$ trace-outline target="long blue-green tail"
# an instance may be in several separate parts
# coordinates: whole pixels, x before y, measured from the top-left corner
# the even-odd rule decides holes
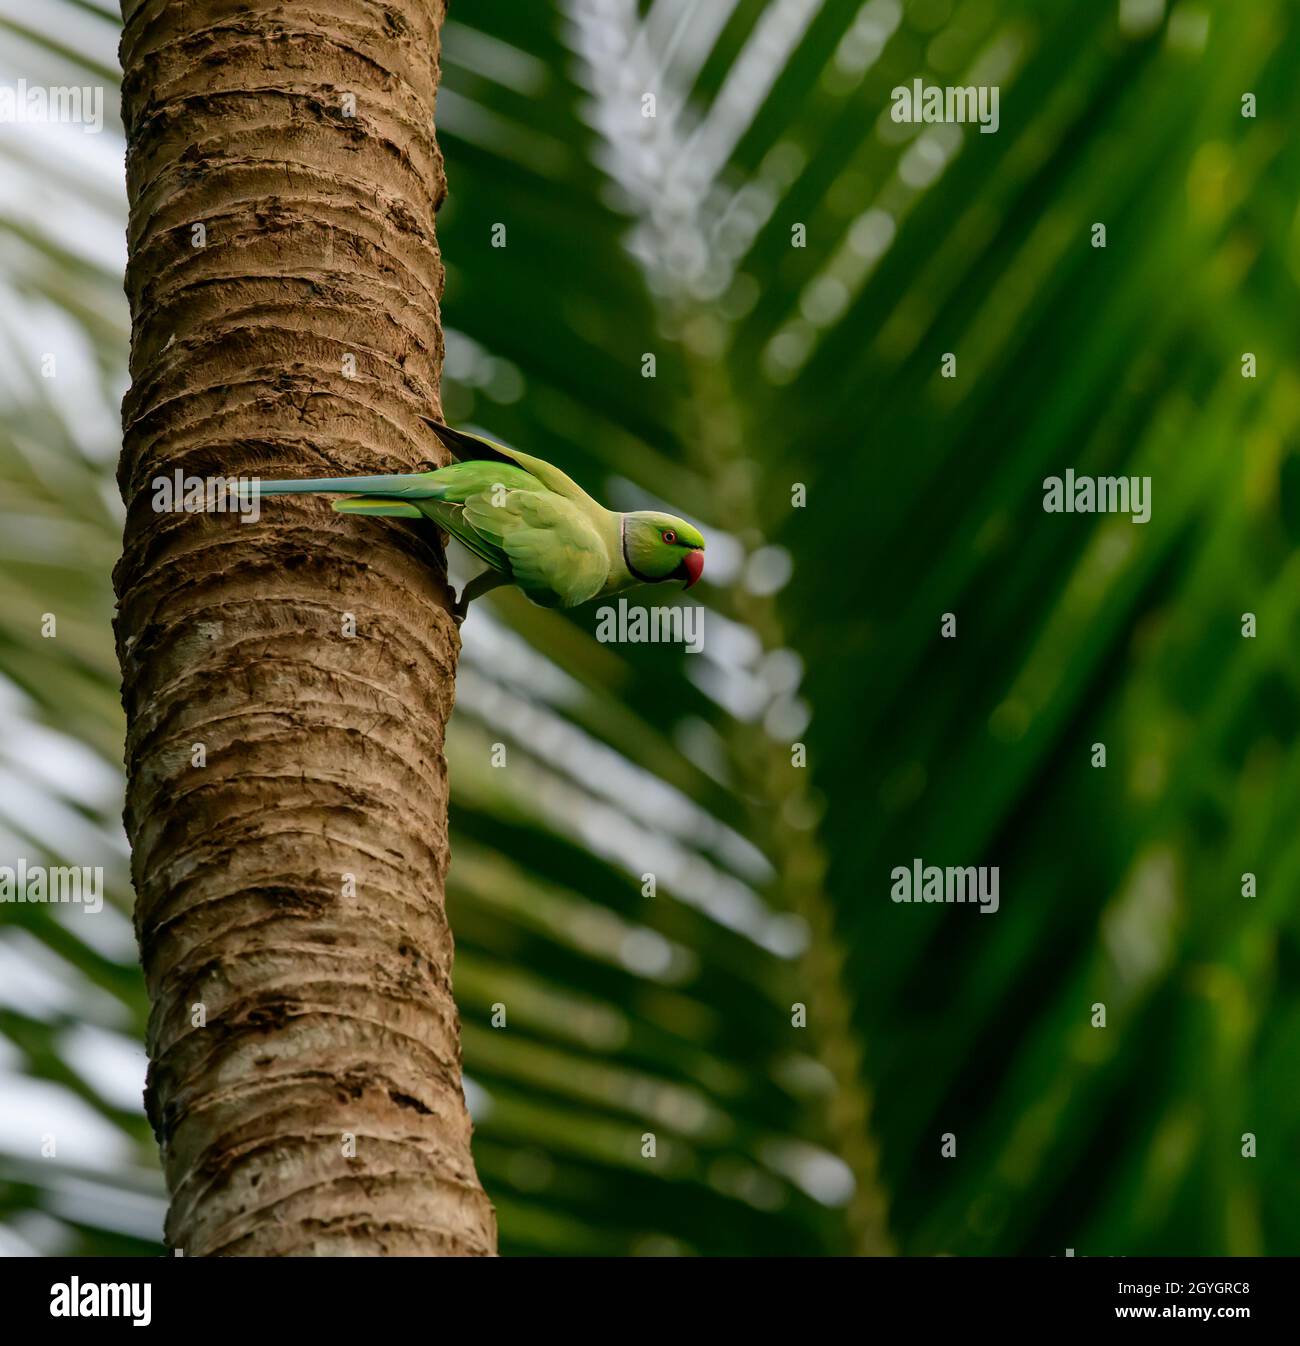
[[[256,493],[261,496],[289,494],[331,494],[400,496],[406,498],[437,498],[445,489],[443,484],[435,480],[436,473],[425,473],[376,475],[352,477],[258,481],[255,487]]]

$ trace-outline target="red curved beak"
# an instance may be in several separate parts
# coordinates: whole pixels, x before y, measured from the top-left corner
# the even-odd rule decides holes
[[[704,555],[702,549],[697,549],[689,552],[684,556],[680,568],[685,571],[687,577],[683,589],[689,589],[700,579],[704,568]]]

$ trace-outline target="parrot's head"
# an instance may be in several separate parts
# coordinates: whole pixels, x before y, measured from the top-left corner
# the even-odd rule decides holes
[[[680,578],[687,589],[699,580],[704,568],[704,537],[693,525],[678,517],[653,511],[636,511],[624,515],[622,524],[624,560],[632,574],[643,582],[651,583]]]

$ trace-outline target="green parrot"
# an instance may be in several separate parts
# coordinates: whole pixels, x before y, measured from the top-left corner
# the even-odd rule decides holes
[[[604,508],[563,472],[545,461],[484,438],[454,430],[429,417],[424,417],[457,461],[436,470],[420,473],[258,482],[254,489],[261,496],[288,494],[345,494],[332,505],[341,513],[429,519],[489,566],[464,587],[453,611],[458,625],[464,618],[469,601],[501,585],[514,583],[538,605],[567,608],[641,584],[681,579],[688,589],[701,578],[704,561],[704,537],[688,521],[657,511],[614,512]]]

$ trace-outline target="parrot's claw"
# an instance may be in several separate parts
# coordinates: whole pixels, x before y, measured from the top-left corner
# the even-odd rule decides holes
[[[507,576],[495,570],[487,570],[467,581],[462,587],[459,597],[455,598],[451,610],[453,617],[458,627],[462,624],[471,601],[510,581]]]

